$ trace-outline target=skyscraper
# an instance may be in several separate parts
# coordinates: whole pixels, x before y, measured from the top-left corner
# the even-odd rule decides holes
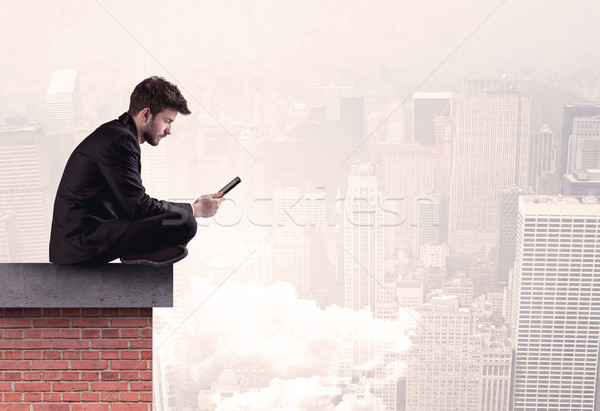
[[[359,310],[369,306],[373,313],[377,312],[378,293],[384,292],[382,286],[384,279],[384,261],[383,212],[380,206],[380,194],[378,190],[377,176],[369,164],[363,163],[351,170],[348,185],[348,194],[345,201],[344,238],[344,245],[345,253],[344,257],[345,269],[344,284],[345,306],[355,310]]]
[[[573,129],[572,134],[569,139],[569,151],[567,173],[572,173],[579,170],[594,169],[600,168],[600,116],[592,117],[577,117],[573,119]]]
[[[453,165],[449,211],[449,242],[453,253],[471,253],[494,247],[496,239],[498,198],[502,187],[515,185],[524,186],[527,182],[530,105],[530,95],[524,89],[513,86],[506,78],[496,80],[464,80],[461,99],[458,110],[458,119],[456,136],[454,140]]]
[[[556,151],[553,141],[553,134],[546,124],[540,131],[531,133],[530,151],[528,177],[528,185],[533,188],[536,194],[550,194],[545,192],[540,192],[543,187],[542,181],[547,174],[555,173],[556,169],[555,165]]]
[[[600,105],[596,104],[571,104],[565,106],[563,111],[562,130],[560,153],[559,174],[561,175],[567,172],[568,155],[569,151],[569,139],[573,131],[573,121],[575,117],[591,117],[596,115],[600,115]]]
[[[413,95],[412,142],[428,145],[436,145],[436,135],[435,131],[436,121],[436,117],[441,116],[453,116],[452,92],[415,92]]]
[[[17,229],[18,252],[20,257],[20,262],[48,262],[48,246],[52,213],[53,195],[51,188],[50,144],[42,128],[31,126],[0,130],[0,210],[14,213],[17,222],[12,227]],[[9,237],[14,238],[14,233],[8,233]]]
[[[82,126],[83,111],[79,81],[79,74],[77,69],[68,69],[66,70],[56,70],[52,72],[45,97],[46,126],[49,131],[68,130],[72,130]]]
[[[600,244],[597,240],[600,232],[600,200],[596,197],[556,197],[522,196],[519,200],[519,213],[515,267],[511,281],[509,316],[512,331],[515,356],[513,411],[555,409],[594,410],[597,389],[600,328],[600,278],[598,274],[600,262]]]

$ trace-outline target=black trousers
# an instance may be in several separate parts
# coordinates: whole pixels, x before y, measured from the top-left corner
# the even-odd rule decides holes
[[[180,211],[178,212],[171,212],[140,220],[131,221],[128,230],[121,236],[119,240],[104,251],[92,259],[84,262],[83,264],[103,264],[131,253],[155,250],[165,246],[174,245],[185,245],[195,236],[197,229],[197,223],[195,217],[190,213],[186,211]]]

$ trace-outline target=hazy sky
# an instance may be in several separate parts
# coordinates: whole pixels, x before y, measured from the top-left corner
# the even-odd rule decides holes
[[[194,95],[204,88],[227,89],[222,83],[227,81],[268,82],[270,88],[277,87],[280,92],[293,92],[298,85],[353,84],[370,88],[388,86],[402,92],[416,87],[481,23],[499,6],[498,10],[475,32],[422,88],[428,89],[469,76],[493,76],[505,73],[512,77],[543,77],[556,74],[584,74],[596,78],[600,64],[600,28],[596,20],[600,4],[591,0],[568,1],[544,0],[410,1],[387,0],[375,2],[334,0],[330,1],[176,1],[169,5],[159,1],[61,0],[48,2],[26,1],[2,1],[5,20],[0,28],[0,51],[4,57],[0,66],[0,90],[45,86],[52,69],[79,67],[83,91],[98,92],[109,86],[129,88],[142,76],[156,73],[169,76],[157,61]],[[151,58],[133,38],[149,52]]]

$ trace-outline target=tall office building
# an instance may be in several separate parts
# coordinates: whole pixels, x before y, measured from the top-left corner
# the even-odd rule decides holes
[[[497,281],[504,282],[508,281],[509,270],[513,268],[515,259],[515,252],[517,233],[518,210],[519,198],[522,195],[534,194],[533,190],[529,187],[506,187],[501,189],[500,198],[498,224],[498,245],[497,262],[498,268],[497,277]]]
[[[523,89],[513,86],[506,78],[496,80],[464,80],[461,99],[458,110],[458,119],[456,136],[454,140],[453,163],[449,209],[449,242],[453,254],[467,254],[494,248],[496,239],[498,200],[501,188],[514,185],[525,186],[527,181],[530,105],[530,94]]]
[[[54,193],[51,188],[50,144],[43,129],[31,126],[12,129],[0,129],[0,210],[15,213],[20,262],[48,262],[48,248],[52,215],[52,206],[54,202]]]
[[[386,244],[386,254],[391,254],[401,249],[411,255],[418,256],[417,229],[418,210],[419,198],[432,193],[434,177],[434,147],[404,142],[400,143],[391,143],[386,142],[378,144],[378,148],[381,161],[382,180],[384,189],[383,208],[390,211],[385,214],[388,225],[385,230]]]
[[[556,171],[555,163],[556,155],[556,150],[554,146],[552,131],[545,125],[540,131],[531,133],[528,179],[528,185],[533,188],[536,194],[552,194],[543,191],[545,178],[548,174],[554,174]]]
[[[14,212],[5,212],[0,209],[0,263],[18,262],[20,260],[18,250],[18,241],[16,220],[16,216]]]
[[[573,132],[573,120],[577,117],[592,117],[596,115],[600,115],[600,105],[596,104],[571,104],[565,106],[563,110],[562,129],[560,152],[559,175],[562,175],[568,172],[567,169],[569,149],[569,139]]]
[[[380,206],[380,194],[378,189],[377,176],[370,165],[366,163],[362,163],[351,171],[348,184],[348,194],[345,201],[344,238],[344,261],[345,269],[344,284],[345,306],[355,310],[359,310],[369,306],[373,313],[377,313],[378,294],[384,291],[380,288],[384,281],[384,261],[383,212]]]
[[[481,363],[482,347],[481,337],[476,335],[477,317],[475,310],[459,306],[459,299],[455,296],[433,297],[418,313],[419,323],[410,338],[413,345],[408,353],[409,359],[407,366],[406,411],[480,411],[482,395],[481,386],[482,362]]]
[[[572,173],[579,170],[596,169],[600,169],[600,115],[592,117],[577,117],[573,119],[573,130],[569,140],[569,151],[567,173]]]
[[[79,74],[77,69],[68,69],[66,70],[56,70],[52,72],[48,85],[45,97],[46,127],[49,131],[70,130],[76,129],[82,127],[83,112],[80,87],[79,82]]]
[[[452,92],[416,92],[413,94],[412,127],[412,142],[428,145],[436,145],[436,135],[435,131],[436,123],[436,117],[441,116],[453,116]]]
[[[392,100],[387,105],[385,128],[385,142],[405,142],[405,119],[402,101],[396,100]]]
[[[598,238],[600,231],[600,199],[596,197],[556,197],[522,196],[519,200],[519,213],[515,267],[511,281],[509,316],[512,331],[515,356],[513,411],[563,409],[584,411],[597,409],[598,363],[600,332],[600,279],[598,272],[600,245]]]

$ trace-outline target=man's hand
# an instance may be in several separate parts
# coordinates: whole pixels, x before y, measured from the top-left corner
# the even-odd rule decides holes
[[[203,195],[196,200],[193,205],[194,213],[195,218],[201,217],[208,218],[214,216],[223,200],[223,198],[219,198],[222,193],[215,193],[211,194]]]

